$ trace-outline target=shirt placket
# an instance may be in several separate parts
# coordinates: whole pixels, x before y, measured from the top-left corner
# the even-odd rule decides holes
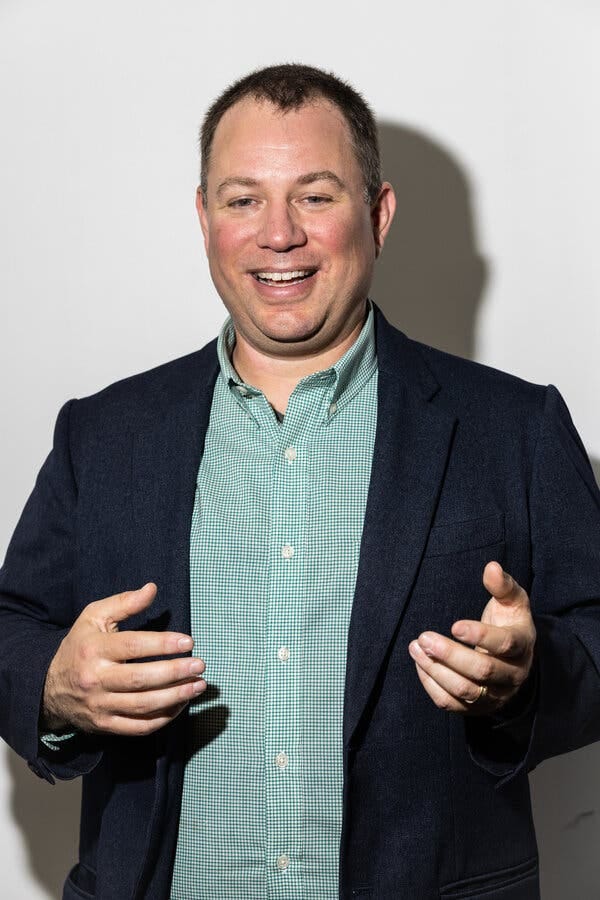
[[[295,900],[304,896],[304,842],[303,828],[305,815],[304,768],[311,763],[306,757],[302,731],[303,713],[298,707],[298,699],[303,695],[301,680],[309,677],[304,660],[304,627],[306,608],[306,569],[305,558],[308,496],[307,483],[310,428],[323,402],[322,391],[318,382],[315,388],[292,396],[283,422],[278,425],[272,420],[269,428],[273,449],[270,545],[271,565],[266,618],[265,735],[266,866],[270,899]]]

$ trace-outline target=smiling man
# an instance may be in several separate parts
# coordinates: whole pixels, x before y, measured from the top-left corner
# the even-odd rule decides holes
[[[540,387],[417,344],[391,327],[368,297],[374,266],[395,213],[393,187],[381,179],[375,122],[361,95],[329,73],[295,64],[256,71],[227,89],[208,110],[201,134],[202,172],[197,204],[211,275],[229,314],[217,341],[190,355],[65,405],[58,415],[54,443],[11,542],[0,576],[2,735],[47,780],[83,775],[80,858],[65,884],[64,898],[171,900],[288,898],[474,898],[524,900],[540,896],[527,773],[542,760],[600,737],[600,500],[585,453],[557,389]]]
[[[214,133],[197,202],[212,279],[234,322],[236,339],[232,360],[239,374],[261,389],[278,410],[284,413],[290,395],[301,378],[334,364],[356,340],[365,320],[367,297],[375,260],[389,227],[396,204],[390,184],[379,184],[367,200],[364,176],[342,110],[330,100],[316,100],[285,110],[265,99],[246,97],[225,110]]]

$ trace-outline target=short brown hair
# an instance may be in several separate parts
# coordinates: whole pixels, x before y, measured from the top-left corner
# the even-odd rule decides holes
[[[213,102],[206,114],[200,131],[201,175],[200,185],[205,201],[207,190],[207,175],[215,131],[224,113],[237,102],[247,97],[260,101],[265,99],[283,111],[299,108],[306,103],[323,98],[337,106],[342,113],[349,127],[357,159],[364,177],[366,202],[372,203],[376,200],[381,186],[381,169],[377,130],[373,113],[364,99],[354,88],[334,75],[318,68],[300,64],[290,63],[263,68],[255,71],[233,83]]]

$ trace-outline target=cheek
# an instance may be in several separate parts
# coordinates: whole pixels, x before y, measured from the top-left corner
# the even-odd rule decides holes
[[[371,253],[372,235],[369,221],[362,217],[348,217],[348,219],[332,221],[328,223],[324,222],[314,235],[322,246],[331,254],[332,262],[347,266],[358,259],[363,260],[370,259]]]
[[[212,265],[223,270],[234,267],[239,266],[242,249],[249,239],[250,228],[237,225],[233,228],[231,224],[216,224],[211,227],[209,234],[209,258]]]

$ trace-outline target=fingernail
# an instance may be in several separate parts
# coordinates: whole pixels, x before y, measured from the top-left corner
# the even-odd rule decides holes
[[[178,648],[181,650],[188,650],[192,649],[193,645],[193,640],[189,637],[183,637],[178,640]]]
[[[463,627],[458,627],[454,626],[452,630],[453,635],[458,638],[461,639],[465,637],[467,633],[465,628]]]
[[[433,641],[428,635],[424,634],[419,637],[418,642],[419,646],[427,653],[433,652],[434,646]]]
[[[410,655],[414,658],[418,656],[421,649],[417,641],[412,641],[409,645],[409,651]]]
[[[202,692],[206,689],[206,682],[203,680],[198,680],[197,682],[193,684],[193,693],[198,694]]]
[[[190,665],[189,670],[191,674],[201,674],[204,670],[204,664],[201,660],[195,659]]]

